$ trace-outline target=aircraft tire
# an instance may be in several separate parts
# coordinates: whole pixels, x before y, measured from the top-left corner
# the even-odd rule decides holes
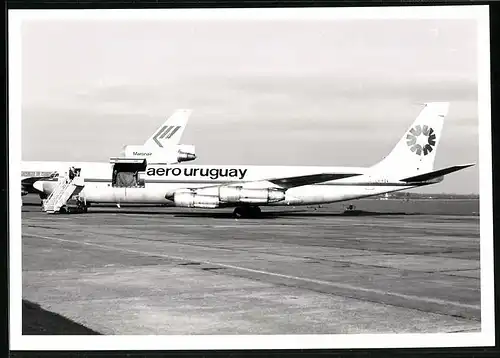
[[[244,207],[236,207],[233,212],[233,217],[236,218],[236,219],[245,217],[246,211]]]
[[[256,218],[260,216],[261,214],[261,209],[257,206],[239,206],[241,207],[236,207],[233,212],[233,217],[236,218]]]
[[[261,211],[260,207],[256,206],[251,206],[253,207],[249,207],[249,216],[255,218],[257,218],[261,216]]]

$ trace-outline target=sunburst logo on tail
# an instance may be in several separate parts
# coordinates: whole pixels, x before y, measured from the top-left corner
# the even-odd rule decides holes
[[[436,143],[436,136],[433,129],[426,125],[422,126],[421,125],[417,125],[411,129],[407,135],[407,144],[411,151],[416,153],[418,155],[426,155],[432,152],[434,147]],[[418,138],[421,136],[427,137],[422,141],[418,141]]]

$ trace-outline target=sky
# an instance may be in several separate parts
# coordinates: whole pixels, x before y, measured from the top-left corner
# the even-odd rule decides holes
[[[109,161],[109,157],[118,155],[124,144],[142,144],[177,108],[190,108],[194,111],[180,143],[196,145],[198,159],[190,164],[306,165],[337,166],[371,166],[389,153],[415,119],[426,101],[449,101],[450,105],[435,163],[436,168],[463,163],[478,162],[477,30],[475,20],[385,20],[262,21],[240,20],[92,21],[32,20],[22,23],[22,160]],[[440,184],[417,190],[421,192],[479,193],[479,165],[448,176]]]

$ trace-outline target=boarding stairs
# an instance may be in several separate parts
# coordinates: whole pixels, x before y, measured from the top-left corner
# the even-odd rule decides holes
[[[84,181],[82,177],[77,176],[70,180],[65,177],[60,177],[57,186],[50,195],[45,201],[43,205],[43,210],[49,214],[59,213],[65,209],[67,203],[71,198],[80,193],[84,186]]]

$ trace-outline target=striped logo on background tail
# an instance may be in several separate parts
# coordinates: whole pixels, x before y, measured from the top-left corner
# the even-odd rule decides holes
[[[154,135],[153,139],[159,147],[163,147],[159,140],[160,139],[169,139],[182,127],[180,126],[164,126]]]

